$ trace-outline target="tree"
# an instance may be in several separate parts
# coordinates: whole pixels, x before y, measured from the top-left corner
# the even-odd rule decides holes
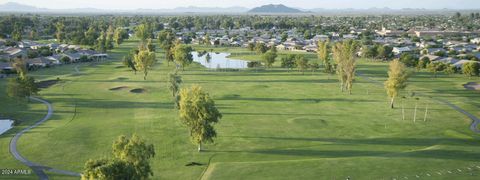
[[[151,52],[155,52],[156,46],[153,44],[152,39],[148,39],[147,42],[146,46],[147,50]]]
[[[298,69],[298,70],[302,72],[303,75],[305,71],[308,67],[308,62],[303,55],[297,55],[295,58],[295,62],[296,66]]]
[[[71,61],[71,59],[67,56],[62,56],[60,59],[61,62],[65,64],[72,62]]]
[[[255,52],[256,50],[257,54],[263,54],[268,50],[267,46],[263,43],[256,43],[255,48]]]
[[[204,92],[200,86],[195,85],[188,89],[184,88],[180,91],[180,95],[179,108],[180,119],[184,125],[186,125],[189,131],[191,140],[194,144],[198,145],[198,151],[200,152],[202,149],[202,143],[213,142],[217,134],[213,126],[213,124],[217,123],[222,118],[222,114],[217,109],[214,102],[210,97],[208,93]]]
[[[262,55],[262,57],[264,61],[267,68],[268,68],[272,67],[273,63],[274,63],[277,56],[278,55],[274,52],[270,51]]]
[[[83,40],[85,45],[89,45],[91,46],[95,45],[96,42],[99,36],[99,35],[94,27],[88,27],[90,28],[86,31],[84,36],[85,36]]]
[[[32,40],[37,40],[38,38],[38,33],[36,29],[35,28],[31,30],[30,33],[29,38]]]
[[[437,77],[437,73],[440,69],[440,63],[435,63],[431,62],[433,63],[429,63],[426,68],[427,68],[428,71],[432,73],[433,73],[433,77],[435,78]]]
[[[169,62],[173,62],[174,61],[173,54],[173,50],[175,38],[175,36],[171,30],[163,30],[159,32],[158,37],[159,42],[160,46],[165,52],[165,57],[167,61],[167,65],[169,65]]]
[[[117,159],[111,159],[103,158],[96,160],[90,159],[85,163],[84,168],[81,179],[83,180],[96,179],[112,180],[119,179],[141,179],[135,176],[135,170],[133,164]]]
[[[479,76],[479,73],[480,69],[479,71],[480,66],[478,62],[469,62],[464,64],[463,63],[462,70],[463,74],[466,76],[470,77],[475,76]]]
[[[143,71],[144,75],[144,79],[145,81],[148,74],[149,69],[151,68],[156,61],[155,53],[148,50],[149,49],[140,48],[138,54],[135,54],[133,59],[134,61],[134,65],[136,70],[141,71]]]
[[[116,28],[114,34],[113,39],[116,45],[119,46],[122,42],[123,44],[123,40],[127,37],[125,36],[128,36],[126,31],[122,28],[118,27],[120,28]]]
[[[65,31],[64,33],[65,26],[62,22],[58,22],[55,24],[56,30],[56,38],[58,42],[63,42],[65,37]]]
[[[114,29],[113,26],[109,26],[109,27],[106,33],[105,34],[105,47],[108,51],[109,50],[113,49],[114,45],[114,38],[113,38],[115,31],[114,33]]]
[[[332,73],[333,69],[330,61],[329,52],[329,41],[319,41],[318,46],[318,58],[323,62],[324,70],[327,73]]]
[[[183,70],[184,70],[185,67],[192,63],[193,59],[193,57],[191,53],[192,49],[191,47],[186,45],[179,42],[177,42],[173,48],[173,55],[175,62],[181,65]]]
[[[106,35],[104,31],[103,30],[100,34],[99,38],[97,39],[97,43],[96,47],[97,51],[102,52],[106,52],[107,48],[106,46],[107,42]]]
[[[388,74],[390,76],[384,84],[388,95],[391,99],[390,107],[393,109],[394,107],[394,103],[395,97],[397,97],[400,90],[404,89],[407,85],[407,80],[409,76],[409,74],[405,65],[397,59],[391,62],[390,63]]]
[[[421,58],[418,62],[416,67],[417,71],[421,71],[419,70],[426,68],[426,66],[430,63],[430,59],[428,57],[425,57]]]
[[[366,45],[362,47],[362,57],[367,58],[374,58],[378,56],[378,52],[376,47],[374,46],[371,47]]]
[[[248,43],[247,48],[248,49],[251,51],[254,51],[255,49],[255,44],[251,43]]]
[[[286,55],[281,58],[281,67],[283,68],[287,68],[287,72],[288,71],[296,67],[295,56],[296,58],[296,56],[292,54],[288,54],[290,55]]]
[[[23,31],[19,26],[15,26],[14,30],[12,32],[12,36],[13,40],[17,41],[17,42],[22,40],[23,39],[22,36],[22,31]]]
[[[454,64],[451,64],[447,65],[447,66],[444,71],[445,71],[446,74],[451,75],[457,73],[457,69],[456,66],[452,65]]]
[[[312,73],[313,73],[320,68],[319,64],[315,62],[314,62],[310,64],[309,63],[309,67],[312,71]]]
[[[378,57],[379,59],[386,60],[388,58],[392,57],[393,53],[392,55],[393,48],[389,46],[385,46],[381,45],[377,47]]]
[[[27,65],[25,61],[20,58],[16,58],[13,64],[12,65],[18,75],[21,79],[25,79],[27,75],[28,70],[27,69]]]
[[[9,97],[16,98],[27,98],[31,96],[32,95],[36,95],[40,90],[35,82],[35,78],[27,76],[27,70],[25,62],[20,59],[16,59],[13,65],[19,77],[15,78],[10,78],[7,84],[7,94]]]
[[[137,26],[135,30],[136,30],[135,33],[136,37],[140,39],[143,42],[149,38],[152,38],[153,31],[150,25],[146,24],[141,24]]]
[[[333,49],[333,51],[334,59],[337,65],[337,73],[339,77],[341,90],[342,92],[346,90],[348,90],[350,95],[352,92],[353,82],[355,75],[356,60],[355,60],[354,56],[356,52],[357,46],[358,45],[354,42],[356,41],[348,40],[349,41],[345,41],[337,43],[336,43]]]
[[[155,156],[155,152],[153,144],[147,144],[145,140],[134,134],[130,139],[125,136],[121,136],[112,144],[112,152],[113,158],[108,159],[104,158],[97,160],[93,160],[91,159],[86,162],[82,176],[82,180],[93,179],[106,179],[110,180],[119,179],[127,179],[136,180],[147,179],[153,175],[149,160]]]
[[[408,67],[415,67],[413,66],[417,65],[417,61],[413,55],[409,53],[402,53],[400,57],[400,61],[406,65]]]
[[[175,72],[171,73],[169,73],[169,88],[172,92],[172,97],[176,97],[180,89],[180,84],[182,83],[182,79],[180,75],[178,75],[176,69]]]
[[[15,78],[10,78],[7,84],[7,94],[9,97],[16,98],[27,98],[33,95],[37,95],[40,90],[35,82],[35,78],[27,76],[23,78],[19,77]]]

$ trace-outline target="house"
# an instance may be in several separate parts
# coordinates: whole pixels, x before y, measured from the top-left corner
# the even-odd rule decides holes
[[[392,51],[395,55],[399,55],[407,52],[412,52],[413,50],[412,48],[408,47],[394,47]]]
[[[59,55],[53,55],[55,56],[51,56],[45,57],[52,63],[50,64],[57,65],[61,64],[61,57],[63,56]]]
[[[480,38],[473,38],[475,39],[471,39],[470,42],[474,44],[480,44]]]
[[[343,35],[343,38],[346,39],[356,39],[359,37],[356,35],[351,34],[350,34]]]
[[[433,55],[425,55],[421,57],[420,56],[420,60],[424,59],[425,57],[429,59],[431,61],[436,61],[440,59],[441,59],[441,57]]]
[[[46,67],[51,65],[51,61],[48,58],[44,57],[39,57],[37,58],[29,59],[25,60],[26,63],[28,67],[33,67],[31,66],[40,67]]]
[[[433,62],[441,62],[447,64],[454,64],[458,62],[459,60],[454,58],[448,57],[446,58],[442,58],[435,61]]]
[[[432,54],[432,55],[438,52],[446,52],[445,49],[441,48],[427,48],[426,51],[428,54]]]
[[[75,62],[79,61],[82,55],[78,53],[64,53],[64,56],[69,57],[69,58],[71,62]]]
[[[302,48],[308,52],[317,52],[318,48],[316,45],[312,44],[308,45]]]
[[[13,67],[11,63],[5,62],[0,62],[0,71],[11,70],[13,70]]]
[[[4,51],[3,51],[7,56],[7,57],[11,59],[14,58],[21,56],[22,57],[26,57],[27,54],[25,50],[18,48],[9,47],[9,48],[4,49]]]
[[[466,60],[461,60],[453,64],[456,68],[461,69],[462,69],[463,65],[467,63],[474,62],[479,63],[480,65],[480,62],[476,61]]]
[[[384,27],[382,27],[382,30],[374,30],[376,31],[374,32],[380,36],[400,36],[405,33],[407,32],[403,31],[393,30],[388,30]]]

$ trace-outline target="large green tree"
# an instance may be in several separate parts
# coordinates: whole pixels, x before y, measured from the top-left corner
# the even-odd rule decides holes
[[[133,60],[135,68],[138,71],[142,71],[144,75],[144,79],[145,81],[148,74],[149,70],[152,66],[153,66],[156,61],[155,52],[152,52],[147,49],[144,47],[140,47],[140,48],[137,54],[135,54]]]
[[[170,30],[161,30],[158,35],[158,39],[160,46],[165,52],[165,57],[167,61],[167,64],[174,61],[173,53],[173,49],[175,42],[175,34]]]
[[[469,62],[464,64],[463,63],[462,70],[463,74],[468,77],[479,76],[480,72],[480,66],[479,62]]]
[[[208,93],[204,92],[200,86],[195,85],[188,89],[184,87],[180,92],[179,110],[180,118],[181,122],[186,125],[189,131],[191,140],[194,144],[198,145],[198,151],[200,152],[202,149],[202,143],[213,142],[217,134],[213,126],[213,124],[217,123],[222,118],[222,114],[218,110],[215,105],[214,101],[210,97]]]
[[[154,175],[150,165],[150,159],[155,156],[154,146],[151,144],[147,144],[145,140],[134,134],[129,138],[125,136],[121,136],[112,144],[112,152],[113,158],[103,158],[96,160],[91,159],[86,162],[82,176],[82,180],[93,179],[99,179],[114,180],[118,179],[139,180],[147,179]]]
[[[193,50],[191,47],[186,45],[179,42],[177,42],[173,48],[173,56],[176,63],[182,66],[183,71],[184,69],[184,68],[192,63],[193,59],[193,57],[191,53]]]

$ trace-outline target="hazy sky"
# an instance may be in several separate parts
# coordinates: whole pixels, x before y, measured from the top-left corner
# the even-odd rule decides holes
[[[304,8],[324,8],[328,9],[343,8],[367,8],[374,7],[405,8],[416,8],[439,9],[443,8],[458,9],[480,9],[480,0],[0,0],[0,4],[8,2],[14,2],[37,6],[38,7],[55,9],[70,8],[83,8],[90,7],[102,9],[134,9],[141,8],[156,9],[182,7],[189,6],[212,7],[222,7],[241,6],[250,8],[253,7],[266,4],[282,4],[293,7]]]

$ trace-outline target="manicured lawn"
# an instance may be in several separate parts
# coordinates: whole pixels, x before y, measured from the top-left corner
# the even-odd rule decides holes
[[[40,92],[41,97],[53,103],[55,113],[51,120],[23,136],[19,143],[19,151],[30,160],[53,167],[72,171],[81,172],[85,161],[91,158],[98,158],[110,155],[112,141],[120,135],[136,133],[155,145],[156,155],[152,162],[155,179],[342,179],[349,177],[356,179],[412,179],[418,176],[422,179],[478,179],[480,175],[480,136],[469,130],[470,120],[462,114],[427,97],[420,96],[418,101],[417,120],[413,122],[415,99],[407,98],[404,103],[406,119],[402,120],[401,108],[389,109],[388,100],[382,86],[360,77],[356,79],[352,95],[340,92],[336,76],[318,72],[302,74],[277,68],[262,71],[246,70],[238,72],[220,72],[207,70],[194,64],[181,73],[185,88],[197,83],[210,93],[224,117],[216,127],[218,134],[215,144],[205,145],[206,152],[198,153],[195,146],[189,142],[188,133],[180,123],[166,82],[168,73],[172,71],[173,65],[167,66],[164,62],[156,64],[145,82],[140,72],[136,75],[120,64],[121,55],[137,45],[129,41],[114,51],[114,61],[100,64],[79,64],[81,75],[74,75],[75,64],[31,73],[39,79],[54,79],[59,76],[63,82]],[[469,79],[458,76],[431,80],[426,72],[412,77],[413,84],[407,90],[422,92],[430,96],[438,96],[447,99],[478,116],[479,102],[478,92],[464,90],[458,85]],[[45,107],[38,104],[11,106],[2,102],[0,112],[21,119],[39,119]],[[380,81],[385,81],[387,63],[373,63],[362,61],[359,65],[359,71]],[[0,165],[7,167],[23,167],[10,156],[7,145],[15,129],[8,134],[0,136]],[[207,164],[210,160],[210,166],[185,166],[189,161]],[[140,94],[129,93],[133,88],[143,88],[147,92]],[[428,103],[428,118],[424,122],[424,111]],[[125,89],[114,91],[108,89],[126,85]],[[316,54],[309,54],[310,59],[316,58]],[[236,53],[247,52],[235,48]],[[53,176],[59,180],[63,176]],[[164,58],[160,52],[157,57]],[[402,105],[400,99],[396,106]],[[0,81],[4,88],[4,79]]]

